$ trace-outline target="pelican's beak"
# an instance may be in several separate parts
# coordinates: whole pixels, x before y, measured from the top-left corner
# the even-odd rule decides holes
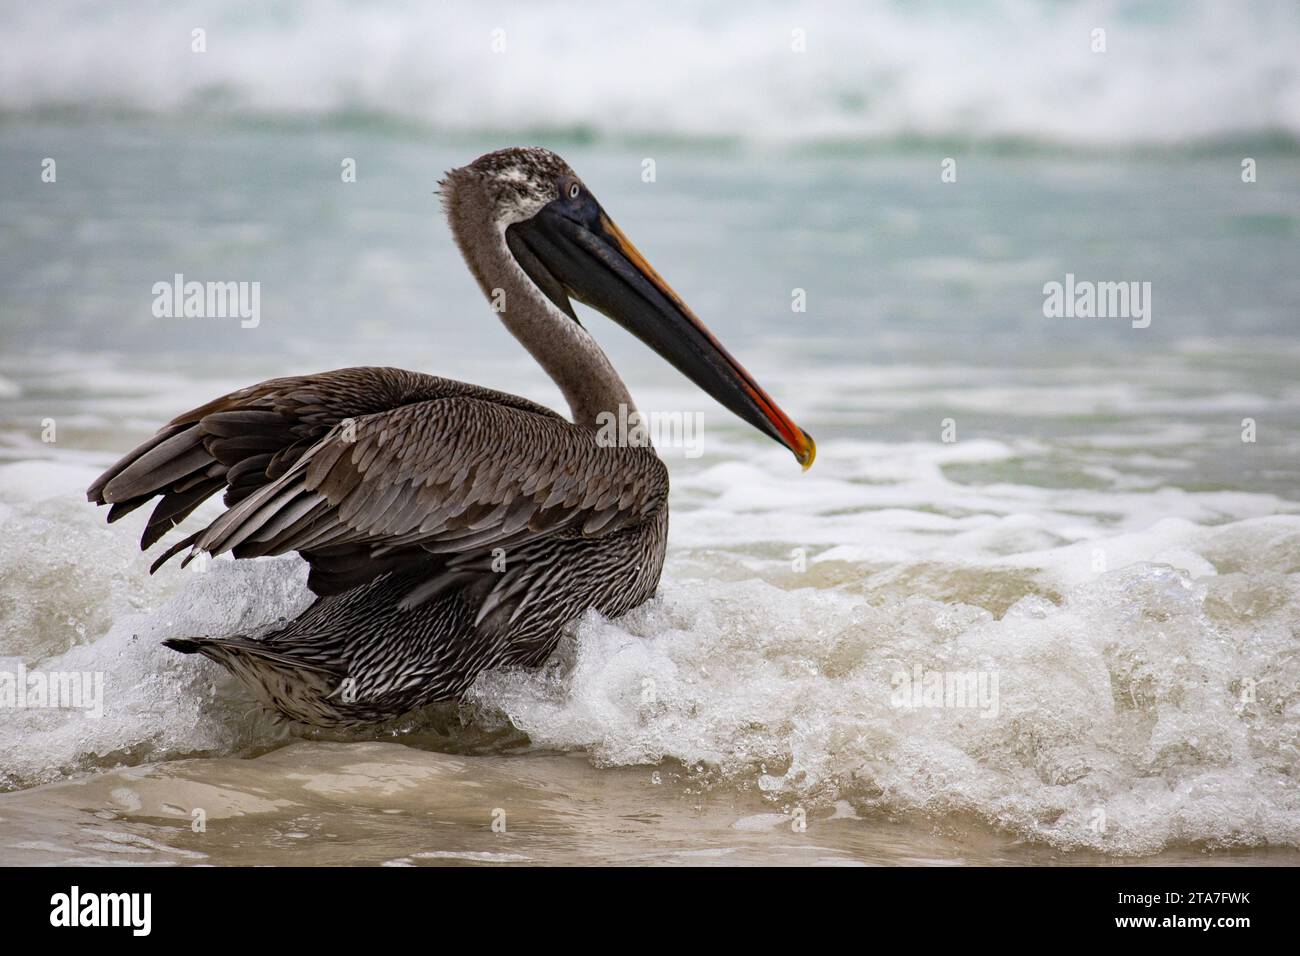
[[[562,310],[576,319],[566,296],[570,296],[601,312],[630,331],[735,415],[789,448],[806,471],[812,464],[816,453],[814,440],[789,418],[704,325],[593,199],[588,196],[574,201],[559,199],[544,207],[531,218],[506,228],[508,247],[536,285]]]

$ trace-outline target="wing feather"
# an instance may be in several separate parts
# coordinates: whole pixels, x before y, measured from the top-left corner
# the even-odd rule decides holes
[[[375,556],[415,547],[432,554],[458,554],[506,544],[515,546],[566,527],[583,536],[607,534],[647,518],[663,506],[667,489],[666,471],[650,449],[600,447],[592,432],[547,415],[478,398],[455,397],[408,405],[356,419],[350,437],[337,427],[308,450],[286,473],[229,509],[200,536],[195,549],[218,555],[275,534],[275,545],[263,554],[349,545],[364,545]],[[293,524],[276,516],[288,514],[295,521],[310,512],[314,521],[284,534]]]
[[[309,586],[318,594],[339,593],[402,566],[427,565],[428,577],[402,600],[407,607],[485,577],[478,620],[515,618],[547,579],[544,555],[549,537],[600,537],[653,518],[667,502],[667,471],[651,449],[600,447],[592,431],[576,427],[546,408],[516,397],[459,382],[394,369],[361,368],[267,381],[222,397],[182,415],[109,469],[87,492],[92,501],[111,504],[110,521],[156,497],[160,498],[141,539],[146,549],[223,487],[227,509],[206,527],[170,548],[154,566],[185,550],[242,558],[298,551],[312,564]],[[510,552],[510,572],[498,575],[492,568],[497,548]]]

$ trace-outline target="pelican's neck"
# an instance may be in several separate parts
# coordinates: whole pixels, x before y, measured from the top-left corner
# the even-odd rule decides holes
[[[460,189],[448,207],[448,215],[455,239],[467,264],[493,308],[509,330],[558,386],[569,406],[573,423],[597,429],[604,420],[601,413],[612,413],[620,421],[620,405],[625,416],[636,411],[627,388],[591,334],[575,320],[557,310],[520,267],[506,244],[503,230],[494,222],[481,198]]]

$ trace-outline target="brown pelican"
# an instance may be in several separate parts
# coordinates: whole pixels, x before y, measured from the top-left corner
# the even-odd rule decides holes
[[[311,566],[307,583],[317,600],[293,622],[261,636],[175,638],[163,642],[182,653],[197,652],[223,665],[284,717],[316,726],[347,725],[385,720],[427,703],[458,698],[485,667],[541,664],[554,648],[564,628],[591,608],[614,617],[646,601],[656,589],[665,556],[669,482],[666,468],[649,446],[601,440],[602,413],[635,415],[627,388],[571,306],[570,297],[599,310],[631,331],[730,411],[789,448],[806,469],[815,457],[814,441],[786,416],[639,253],[564,160],[544,148],[512,148],[491,153],[445,175],[440,194],[456,242],[471,272],[507,327],[552,378],[569,404],[572,420],[528,400],[475,385],[394,368],[363,367],[274,379],[233,392],[177,417],[106,471],[87,491],[90,501],[111,506],[110,522],[159,496],[140,543],[146,550],[214,493],[224,491],[225,511],[204,528],[169,548],[151,571],[181,551],[248,558],[297,551]]]

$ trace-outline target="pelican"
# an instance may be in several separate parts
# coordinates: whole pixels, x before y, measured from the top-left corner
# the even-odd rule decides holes
[[[307,561],[313,602],[295,621],[259,636],[170,638],[162,643],[182,653],[198,653],[226,667],[272,709],[291,721],[318,726],[349,726],[389,720],[428,703],[458,699],[487,667],[539,665],[550,655],[565,628],[591,609],[616,618],[654,594],[666,555],[669,472],[648,443],[603,441],[600,426],[614,414],[637,414],[627,388],[570,303],[583,302],[626,328],[732,413],[787,447],[806,470],[816,446],[724,348],[617,227],[579,177],[559,156],[543,148],[507,148],[448,172],[439,185],[446,218],[464,261],[505,326],[555,382],[568,404],[571,419],[524,398],[458,381],[395,368],[359,367],[274,379],[240,389],[178,416],[108,469],[87,489],[90,502],[110,505],[109,523],[158,497],[140,542],[146,551],[211,495],[222,491],[225,510],[205,527],[171,546],[153,565],[150,574],[179,552],[247,558],[296,552]]]

